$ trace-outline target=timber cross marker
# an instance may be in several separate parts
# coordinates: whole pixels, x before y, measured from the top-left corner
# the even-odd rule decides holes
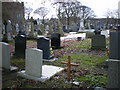
[[[70,67],[73,66],[78,66],[80,64],[70,63],[70,58],[72,57],[68,56],[68,62],[61,62],[61,64],[66,64],[68,66],[67,71],[67,80],[70,81]]]

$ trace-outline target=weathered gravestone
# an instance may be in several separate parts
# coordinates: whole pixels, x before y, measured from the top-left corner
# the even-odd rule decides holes
[[[0,64],[0,68],[1,67],[8,70],[16,70],[17,68],[18,67],[14,67],[10,65],[10,57],[9,44],[2,42],[0,42],[0,48],[2,52],[1,57],[2,57],[1,60],[2,58],[1,63],[3,64]]]
[[[7,28],[8,40],[11,40],[13,38],[11,36],[12,32],[12,28],[11,21],[9,19],[7,22]]]
[[[92,40],[91,50],[92,49],[106,49],[106,40],[105,35],[101,35],[101,34],[100,30],[95,30],[94,34],[95,32],[95,35],[93,35]]]
[[[51,47],[54,49],[59,49],[60,47],[60,43],[61,45],[60,41],[61,43],[60,38],[60,34],[56,33],[55,33],[51,35]]]
[[[26,44],[26,36],[24,35],[19,35],[15,37],[15,56],[17,56],[19,58],[25,58],[25,54]]]
[[[119,88],[120,90],[120,47],[119,49],[120,43],[120,32],[118,31],[114,32],[110,32],[110,50],[108,62],[108,88]]]
[[[51,77],[58,72],[64,69],[62,68],[53,66],[45,65],[42,66],[43,59],[42,61],[43,55],[41,54],[43,54],[42,50],[34,48],[28,48],[30,49],[26,49],[26,57],[25,66],[25,70],[18,72],[18,75],[28,79],[37,80],[43,82],[48,79],[50,79],[50,77]]]
[[[37,48],[43,50],[43,59],[50,59],[50,50],[49,39],[44,37],[39,37],[41,38],[37,39]]]
[[[25,71],[22,71],[18,72],[18,76],[19,75],[26,78],[35,80],[39,79],[42,75],[42,57],[43,57],[42,53],[43,55],[42,50],[34,48],[29,48],[27,49],[26,50],[26,56],[25,67]]]

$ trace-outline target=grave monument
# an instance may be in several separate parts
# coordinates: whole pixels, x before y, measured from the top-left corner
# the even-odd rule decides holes
[[[60,49],[61,45],[60,47],[60,41],[61,43],[60,38],[60,34],[56,33],[55,33],[51,35],[51,47],[54,49]]]
[[[19,58],[25,58],[25,54],[26,44],[26,36],[24,35],[20,35],[18,34],[15,38],[15,56],[17,56]]]
[[[27,50],[26,48],[26,53],[25,66],[25,70],[21,71],[18,72],[18,75],[25,78],[39,81],[43,82],[49,79],[55,74],[58,72],[59,72],[64,69],[64,68],[48,65],[42,65],[43,59],[42,61],[43,55],[43,51],[39,49],[35,48],[28,48]]]
[[[49,38],[43,37],[41,37],[37,39],[37,48],[43,51],[43,59],[48,59],[46,60],[50,59],[50,51]]]
[[[120,47],[119,49],[120,43],[120,30],[118,29],[119,30],[114,31],[116,30],[111,31],[110,34],[110,50],[108,62],[108,88],[119,88],[120,90]]]
[[[99,28],[97,28],[97,30],[96,28],[94,32],[95,34],[94,36],[93,34],[92,40],[91,49],[104,49],[102,50],[106,49],[106,40],[105,35],[101,35],[101,32]]]
[[[18,67],[14,67],[10,65],[10,57],[9,44],[8,44],[4,42],[0,42],[0,49],[2,52],[1,56],[2,58],[1,57],[2,61],[1,59],[0,62],[3,64],[0,64],[0,67],[4,68],[2,69],[11,70],[16,70],[17,68]]]

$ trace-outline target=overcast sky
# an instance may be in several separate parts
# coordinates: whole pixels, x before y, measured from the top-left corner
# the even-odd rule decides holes
[[[89,7],[93,10],[94,10],[94,11],[98,18],[99,17],[100,18],[105,17],[104,14],[107,10],[108,9],[112,10],[117,9],[118,9],[118,3],[120,0],[77,0],[79,1],[84,5],[88,6]],[[22,0],[20,1],[29,2],[24,4],[28,6],[29,6],[35,9],[41,6],[41,4],[40,6],[41,0]],[[47,6],[49,10],[50,10],[53,15],[52,14],[53,18],[55,15],[55,11],[51,9],[53,8],[51,8],[49,3],[48,3],[44,6]],[[51,14],[49,14],[49,17],[51,17]]]

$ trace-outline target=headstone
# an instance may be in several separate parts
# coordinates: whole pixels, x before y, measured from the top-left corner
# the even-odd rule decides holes
[[[12,28],[11,21],[9,19],[7,22],[7,28],[8,40],[11,40],[12,39],[11,35],[12,37]]]
[[[26,49],[26,59],[25,66],[26,74],[37,77],[41,77],[42,75],[42,57],[43,57],[42,53],[43,55],[42,50],[34,48],[28,48],[30,49]]]
[[[24,35],[19,35],[15,37],[15,56],[17,56],[19,58],[25,58],[25,54],[26,44],[26,36]]]
[[[115,32],[110,32],[110,50],[108,62],[108,88],[119,88],[120,90],[120,47],[119,49],[120,43],[120,32],[118,31],[113,31]]]
[[[19,25],[17,23],[15,27],[16,27],[16,32],[18,35],[19,31]]]
[[[110,32],[110,49],[109,58],[111,59],[115,59],[120,60],[120,50],[119,45],[120,47],[120,41],[119,43],[120,39],[120,32]]]
[[[49,25],[46,25],[45,30],[49,30]]]
[[[93,35],[92,40],[91,50],[92,49],[106,49],[106,42],[105,35],[101,35],[97,34],[95,35]]]
[[[80,26],[79,30],[83,30],[84,28],[84,20],[82,18],[80,21]]]
[[[1,67],[5,68],[6,69],[10,69],[10,58],[9,45],[7,43],[1,42],[0,43],[2,47],[2,66],[0,66]]]
[[[50,50],[49,39],[44,37],[39,37],[41,38],[37,39],[37,48],[43,50],[43,59],[50,59]]]
[[[55,33],[51,35],[51,47],[54,49],[59,49],[60,47],[61,42],[60,39],[60,34],[56,33]]]
[[[16,67],[10,66],[10,57],[9,44],[8,44],[4,42],[0,42],[0,49],[2,52],[1,57],[2,57],[0,61],[1,64],[2,63],[1,65],[0,63],[0,68],[1,67],[8,70],[16,70],[18,68]]]
[[[109,37],[109,30],[103,30],[102,32],[101,30],[101,35],[105,35],[106,39],[107,38]]]
[[[42,53],[43,54],[42,50],[34,48],[28,48],[30,49],[26,49],[26,57],[25,66],[25,70],[20,71],[19,70],[18,75],[25,78],[34,80],[44,82],[44,81],[49,79],[58,72],[63,70],[64,68],[54,66],[48,65],[43,65],[42,67],[42,61],[43,63],[42,59],[43,57]]]

